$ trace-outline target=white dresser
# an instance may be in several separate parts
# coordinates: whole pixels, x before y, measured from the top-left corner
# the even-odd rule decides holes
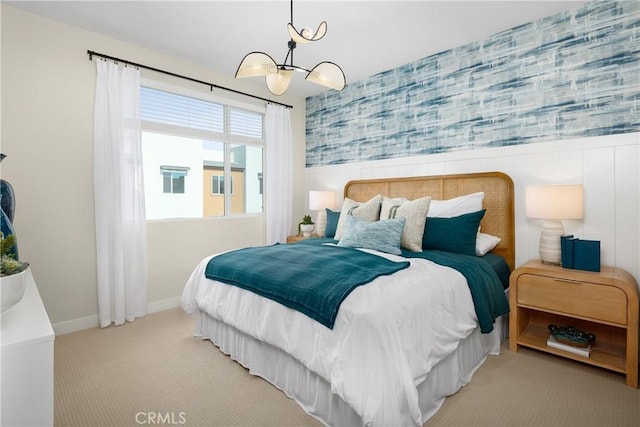
[[[54,332],[34,281],[30,270],[26,274],[26,283],[25,294],[20,302],[1,316],[1,369],[0,373],[1,389],[0,426],[53,426],[54,414]]]

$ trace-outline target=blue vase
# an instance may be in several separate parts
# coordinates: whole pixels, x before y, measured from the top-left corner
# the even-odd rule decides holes
[[[15,210],[15,197],[13,188],[11,184],[7,181],[3,179],[0,179],[0,208],[4,211],[8,218],[9,222],[13,223],[14,216]]]
[[[14,191],[12,185],[4,179],[0,179],[0,210],[1,214],[0,223],[0,230],[5,238],[10,235],[15,235],[15,231],[12,224],[15,210],[15,200]],[[14,256],[14,260],[19,260],[18,251],[17,239],[16,237],[13,247],[10,249],[9,254]],[[0,163],[7,156],[0,152]]]
[[[0,223],[0,229],[2,233],[5,238],[10,235],[16,235],[12,224],[4,210],[0,210],[1,214]],[[9,254],[14,256],[14,259],[19,260],[18,251],[17,238],[13,246],[9,251]]]

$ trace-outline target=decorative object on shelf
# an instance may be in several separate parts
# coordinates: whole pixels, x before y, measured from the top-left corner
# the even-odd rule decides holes
[[[1,312],[3,313],[16,304],[22,299],[25,288],[25,272],[30,265],[26,262],[20,262],[18,256],[17,241],[13,225],[13,221],[15,209],[15,197],[13,189],[10,183],[1,178],[0,199],[1,214],[0,223],[0,277],[1,299]],[[0,163],[7,157],[4,153],[0,153]]]
[[[309,192],[309,211],[317,211],[316,224],[316,234],[320,236],[324,236],[327,223],[327,216],[326,209],[335,209],[335,192],[331,191],[317,191],[313,190]]]
[[[299,233],[302,233],[303,236],[307,237],[311,236],[311,233],[314,229],[315,225],[312,220],[310,215],[304,215],[303,218],[302,222],[299,223],[298,228]]]
[[[561,245],[560,238],[564,233],[561,219],[583,219],[583,185],[541,185],[539,186],[530,186],[526,188],[526,217],[544,219],[540,240],[539,248],[541,260],[545,263],[557,265],[561,265]]]
[[[321,62],[310,70],[294,64],[293,52],[298,43],[302,44],[317,41],[324,37],[327,31],[327,23],[323,20],[314,34],[308,27],[297,30],[293,23],[293,0],[290,0],[290,21],[287,26],[290,38],[287,53],[283,63],[279,64],[268,54],[261,52],[251,52],[243,58],[235,74],[235,78],[265,76],[267,87],[271,93],[278,96],[284,94],[288,88],[295,71],[306,72],[306,80],[337,90],[342,90],[346,83],[344,72],[337,64],[327,61]]]
[[[0,179],[0,206],[8,218],[9,222],[13,222],[15,207],[15,199],[14,192],[13,188],[9,182],[3,179]],[[6,154],[0,153],[0,162],[6,158]]]
[[[586,348],[596,341],[596,337],[594,334],[587,333],[572,326],[563,326],[559,327],[553,324],[549,324],[548,328],[554,338],[560,343],[576,347]]]
[[[15,259],[11,250],[15,243],[15,235],[7,235],[6,239],[2,234],[0,242],[1,255],[0,268],[1,313],[3,313],[18,303],[22,298],[24,294],[26,282],[25,277],[26,271],[30,265],[26,262],[21,262]]]
[[[5,236],[15,235],[13,224],[12,226],[15,209],[15,197],[12,185],[7,181],[3,179],[0,179],[0,205],[1,209],[0,228],[0,232]],[[10,251],[14,258],[18,260],[18,249],[17,242],[14,241]],[[8,156],[3,153],[0,153],[0,163]]]

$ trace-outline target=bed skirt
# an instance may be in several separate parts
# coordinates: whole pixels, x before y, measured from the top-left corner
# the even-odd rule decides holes
[[[256,339],[199,311],[196,327],[195,336],[210,340],[224,353],[248,369],[252,375],[260,376],[281,390],[290,398],[294,400],[309,414],[329,426],[354,426],[363,424],[361,417],[343,400],[337,395],[331,392],[331,385],[323,378],[308,369],[299,361],[276,347]],[[481,334],[478,327],[471,335],[461,342],[457,350],[435,366],[423,382],[417,385],[423,424],[436,413],[443,403],[446,397],[453,394],[470,381],[474,372],[486,359],[488,354],[499,354],[502,334],[503,322],[497,320],[494,330],[489,334]]]

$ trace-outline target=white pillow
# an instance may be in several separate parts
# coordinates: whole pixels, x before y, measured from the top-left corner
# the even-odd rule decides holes
[[[407,201],[407,199],[402,197],[403,198],[390,198],[383,195],[380,213],[380,220],[383,220],[393,218],[395,215],[395,210]]]
[[[376,195],[368,201],[363,203],[357,202],[349,198],[345,198],[342,207],[335,234],[334,239],[339,240],[341,239],[345,225],[347,216],[351,215],[357,218],[363,219],[370,222],[379,220],[380,207],[382,196],[380,195]]]
[[[499,244],[501,240],[499,237],[484,233],[478,232],[476,240],[476,256],[483,256],[495,248]]]
[[[429,209],[431,197],[424,197],[410,201],[406,201],[396,208],[389,212],[395,218],[407,218],[402,235],[401,242],[401,246],[409,250],[416,252],[421,252],[427,213]]]
[[[484,192],[478,192],[446,200],[431,200],[429,211],[427,215],[431,217],[449,218],[479,211],[483,209],[482,203],[484,196]]]

